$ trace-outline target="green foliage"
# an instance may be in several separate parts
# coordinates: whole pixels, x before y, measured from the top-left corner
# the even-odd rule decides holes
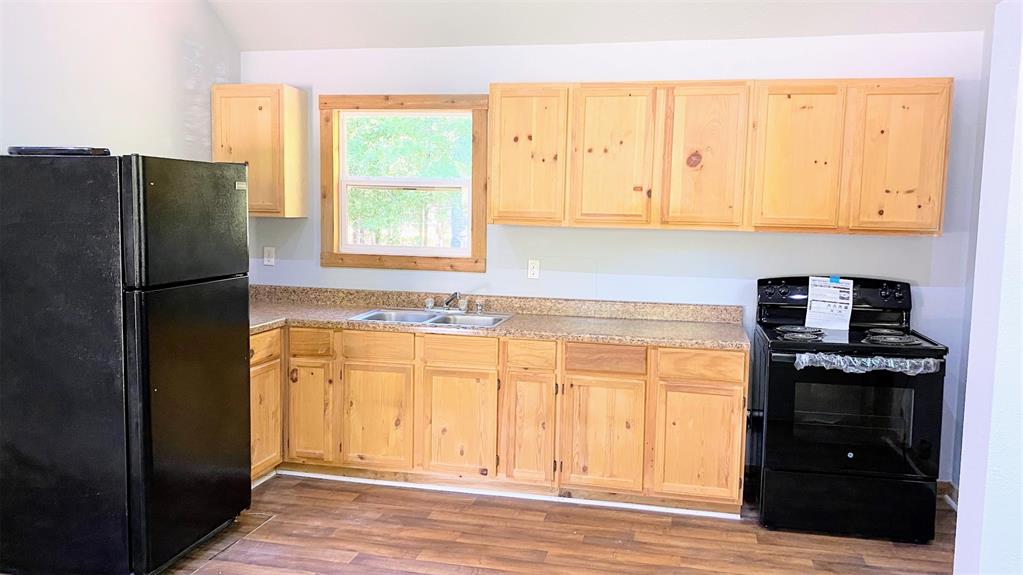
[[[472,121],[469,115],[423,115],[419,114],[357,115],[343,116],[345,140],[345,177],[374,177],[463,179],[471,177]],[[460,247],[466,242],[468,219],[466,197],[461,190],[428,190],[376,187],[355,187],[348,189],[347,208],[350,225],[348,242],[367,245]]]

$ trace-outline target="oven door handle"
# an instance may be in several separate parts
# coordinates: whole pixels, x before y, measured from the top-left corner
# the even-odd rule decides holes
[[[779,363],[794,363],[796,358],[796,354],[782,353],[771,353],[771,361]]]

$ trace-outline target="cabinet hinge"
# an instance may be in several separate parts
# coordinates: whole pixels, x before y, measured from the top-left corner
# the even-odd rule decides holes
[[[563,460],[559,462],[559,471],[562,472],[563,472]]]
[[[552,472],[557,472],[558,466],[557,460],[553,460],[555,461],[552,461],[553,466],[552,468]]]
[[[554,383],[554,396],[557,396],[558,394],[558,384],[556,383]]]
[[[500,456],[498,455],[496,455],[495,464],[495,468],[500,466]]]
[[[497,378],[497,390],[500,391],[501,387],[501,379],[499,378]]]

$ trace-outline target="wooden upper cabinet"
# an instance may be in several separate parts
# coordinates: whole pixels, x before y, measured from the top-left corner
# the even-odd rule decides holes
[[[406,365],[394,365],[357,362],[346,362],[343,368],[341,404],[342,408],[341,425],[342,463],[347,466],[380,469],[407,470],[412,469],[413,445],[413,367],[411,363]]]
[[[661,205],[661,222],[666,224],[701,225],[716,227],[739,227],[743,222],[743,216],[750,82],[737,83],[677,85],[667,88],[665,147],[667,151],[666,178]]]
[[[490,220],[495,223],[518,223],[556,225],[563,223],[568,161],[568,85],[533,86],[495,85],[490,86],[490,193],[489,198]]]
[[[767,81],[755,83],[755,134],[752,182],[753,212],[752,222],[754,226],[831,229],[839,228],[840,186],[843,151],[845,104],[845,84],[837,81],[799,81],[785,82]]]
[[[286,217],[305,217],[307,208],[305,198],[308,113],[305,94],[296,88],[278,84],[221,84],[212,87],[212,144],[213,160],[219,162],[248,163],[248,184],[249,214],[255,216]]]
[[[732,385],[662,381],[657,384],[653,487],[655,492],[662,494],[719,500],[724,503],[740,503],[740,479],[743,473],[742,446],[745,436],[745,415],[743,407],[743,386]]]
[[[849,228],[856,230],[877,230],[939,232],[942,221],[951,89],[951,79],[923,79],[919,80],[884,80],[854,83],[848,87],[847,135],[848,139],[847,161],[850,165],[849,190]]]
[[[571,130],[572,136],[572,157],[570,171],[570,219],[573,224],[645,224],[651,221],[650,212],[653,182],[654,139],[656,128],[656,88],[645,85],[584,85],[573,89]]]
[[[571,375],[566,376],[561,447],[559,468],[562,484],[616,490],[639,491],[643,485],[644,418],[645,380],[599,375]]]

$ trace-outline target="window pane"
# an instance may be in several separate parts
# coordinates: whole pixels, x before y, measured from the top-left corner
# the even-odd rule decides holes
[[[376,246],[449,249],[469,253],[469,231],[470,221],[468,189],[460,188],[426,189],[350,186],[347,191],[343,242],[349,246]]]
[[[344,171],[347,176],[419,178],[471,178],[472,116],[464,113],[342,113],[344,129]]]

